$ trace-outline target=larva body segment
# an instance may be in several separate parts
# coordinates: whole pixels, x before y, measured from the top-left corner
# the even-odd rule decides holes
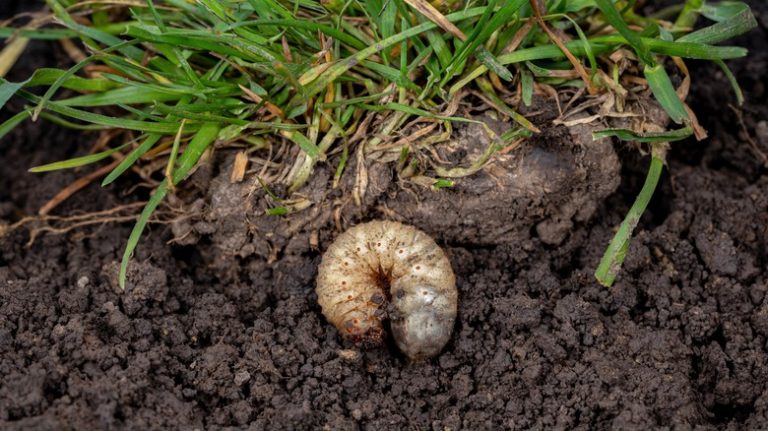
[[[374,221],[358,225],[341,234],[325,253],[319,268],[317,286],[318,301],[327,319],[345,336],[357,342],[375,345],[381,344],[384,337],[384,320],[389,319],[393,337],[399,349],[413,361],[436,355],[449,340],[457,311],[458,295],[450,262],[441,248],[427,235],[414,227],[390,221]]]

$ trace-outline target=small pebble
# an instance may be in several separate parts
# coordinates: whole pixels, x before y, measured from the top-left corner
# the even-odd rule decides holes
[[[237,386],[240,386],[250,380],[251,376],[249,372],[245,370],[244,370],[237,373],[234,378],[234,381]]]
[[[353,362],[355,362],[360,359],[360,352],[356,350],[348,349],[338,350],[338,354],[340,358],[346,361]]]

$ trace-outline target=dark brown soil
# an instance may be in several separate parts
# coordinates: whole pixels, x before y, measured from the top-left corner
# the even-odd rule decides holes
[[[85,228],[63,236],[44,235],[27,249],[28,231],[15,231],[0,239],[0,429],[8,429],[580,429],[768,429],[768,169],[758,152],[768,153],[768,95],[766,91],[768,6],[754,1],[761,27],[738,42],[751,48],[750,58],[731,63],[748,99],[739,116],[725,105],[734,101],[722,72],[706,64],[691,64],[695,84],[691,103],[711,135],[707,141],[675,143],[666,175],[639,227],[618,283],[609,290],[595,283],[592,273],[607,243],[641,186],[648,161],[628,146],[615,145],[623,166],[619,190],[603,199],[615,187],[614,163],[598,164],[614,157],[610,147],[594,152],[583,145],[563,148],[557,139],[539,139],[521,150],[524,161],[510,157],[497,175],[527,162],[526,169],[547,173],[534,185],[557,191],[546,203],[524,194],[494,197],[495,204],[474,197],[486,187],[487,172],[444,194],[401,189],[389,170],[369,166],[371,184],[362,210],[345,212],[344,226],[362,219],[392,217],[409,221],[435,235],[452,259],[460,292],[459,318],[453,337],[440,357],[410,365],[394,348],[356,351],[323,319],[312,290],[320,253],[309,245],[315,231],[322,251],[337,234],[331,209],[309,210],[300,227],[277,217],[244,229],[242,190],[233,190],[217,164],[200,171],[197,179],[211,178],[212,188],[198,196],[206,214],[192,222],[153,226],[136,251],[125,293],[116,290],[115,273],[131,224]],[[26,173],[27,167],[81,154],[93,137],[33,123],[0,142],[0,221],[11,222],[34,212],[61,188],[88,170],[40,175]],[[103,189],[93,184],[56,210],[58,214],[105,209],[139,198],[121,193],[132,183],[131,179]],[[50,58],[48,45],[36,43],[18,78]],[[321,166],[314,181],[325,182],[331,173]],[[264,202],[253,197],[251,214],[259,211]],[[514,219],[527,206],[534,217]],[[563,165],[572,166],[567,178],[557,174]],[[174,236],[186,238],[173,246],[165,243]]]

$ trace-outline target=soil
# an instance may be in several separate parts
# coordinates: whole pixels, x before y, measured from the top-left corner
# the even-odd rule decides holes
[[[691,103],[710,135],[706,141],[675,143],[661,185],[638,228],[622,272],[613,288],[601,287],[591,276],[607,243],[642,185],[648,160],[630,146],[578,140],[578,132],[556,127],[478,175],[440,192],[402,186],[390,169],[368,165],[369,187],[361,208],[348,204],[341,219],[334,216],[340,203],[299,213],[294,218],[244,218],[243,207],[259,213],[266,203],[227,181],[231,154],[222,151],[210,165],[198,171],[193,181],[212,185],[183,199],[188,208],[205,208],[199,216],[169,225],[154,225],[143,238],[132,263],[125,293],[116,288],[117,267],[131,224],[107,224],[75,230],[63,235],[43,235],[28,247],[29,231],[15,230],[0,238],[0,428],[5,429],[610,429],[768,429],[768,165],[761,154],[768,153],[768,47],[768,5],[751,2],[761,27],[736,42],[751,49],[749,59],[730,62],[748,101],[737,111],[725,105],[735,103],[724,75],[710,64],[688,64],[694,75]],[[409,222],[436,236],[453,263],[460,295],[459,316],[453,337],[441,355],[427,362],[409,363],[392,347],[361,351],[341,338],[322,316],[314,294],[314,279],[321,254],[342,227],[383,216]],[[60,189],[90,170],[32,175],[26,168],[83,153],[94,137],[40,124],[29,124],[5,137],[0,145],[0,220],[9,223],[35,212]],[[103,189],[94,183],[56,209],[56,215],[101,210],[146,197],[146,192],[125,194],[137,178],[127,178]],[[39,42],[10,78],[21,79],[36,67],[64,59],[60,51]],[[537,174],[528,187],[513,191],[511,175],[522,167]],[[328,182],[333,168],[320,166],[312,181]],[[305,190],[342,198],[311,182]],[[495,187],[505,190],[483,201],[476,196]],[[13,4],[0,5],[0,17],[12,14]],[[469,128],[464,142],[481,142]],[[474,156],[467,143],[458,158]]]

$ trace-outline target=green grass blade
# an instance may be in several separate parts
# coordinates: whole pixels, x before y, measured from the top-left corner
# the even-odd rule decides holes
[[[679,141],[690,137],[693,133],[693,129],[689,126],[675,130],[656,133],[638,133],[628,129],[613,128],[600,130],[592,132],[592,135],[595,140],[608,137],[616,137],[623,140],[647,143],[655,143]]]
[[[164,198],[168,191],[168,182],[161,182],[142,211],[129,237],[122,259],[119,274],[119,285],[121,289],[125,289],[125,282],[128,264],[143,232],[151,216],[159,204]]]
[[[659,54],[664,55],[703,60],[731,59],[735,58],[744,57],[747,53],[747,49],[739,47],[717,46],[699,43],[693,43],[677,41],[667,41],[659,39],[647,38],[641,38],[644,42],[654,54]],[[621,35],[609,35],[607,36],[601,36],[590,39],[590,43],[619,44],[627,42]]]
[[[319,149],[316,144],[312,142],[305,136],[301,133],[289,130],[285,130],[281,132],[282,137],[283,136],[295,143],[308,155],[312,158],[316,158],[320,153]]]
[[[49,101],[60,87],[77,72],[89,64],[97,61],[103,58],[101,55],[93,55],[82,60],[62,74],[55,81],[46,91],[38,103],[33,112],[33,121],[37,118],[42,110],[45,108]],[[114,50],[124,44],[119,44],[106,51]]]
[[[205,123],[195,135],[179,159],[179,163],[173,174],[172,183],[177,184],[186,177],[198,161],[205,150],[215,141],[220,129],[219,125],[215,123]],[[122,258],[119,275],[119,285],[124,290],[128,264],[142,234],[152,214],[168,192],[168,182],[162,182],[157,188],[140,215],[130,235]]]
[[[349,33],[344,32],[327,25],[317,23],[303,20],[289,19],[277,19],[273,20],[259,20],[245,21],[230,25],[229,28],[236,28],[240,26],[256,27],[267,26],[274,26],[282,28],[295,28],[313,31],[319,31],[349,46],[359,50],[366,48],[367,45]]]
[[[522,98],[523,102],[526,107],[530,107],[532,102],[532,98],[534,89],[534,80],[532,74],[526,70],[521,70],[521,86]]]
[[[134,87],[132,86],[115,89],[104,92],[77,96],[67,99],[57,100],[57,103],[62,106],[83,107],[88,107],[109,106],[121,104],[129,105],[132,104],[150,104],[160,102],[166,102],[178,100],[185,95],[191,94],[195,94],[195,90],[191,88],[186,91],[175,91],[172,89],[160,89],[140,86]]]
[[[424,32],[430,45],[433,49],[437,57],[441,67],[443,69],[447,68],[451,62],[452,55],[449,47],[439,32],[435,30]]]
[[[437,115],[425,110],[398,103],[392,102],[378,105],[358,105],[358,106],[367,110],[379,112],[391,110],[392,111],[397,111],[416,116],[438,119],[446,121],[450,121],[472,123],[482,123],[478,121],[461,117],[453,117]]]
[[[646,65],[644,69],[644,75],[655,97],[672,120],[676,123],[681,124],[690,120],[683,104],[678,97],[668,75],[662,65],[651,66]]]
[[[396,83],[398,86],[410,89],[414,91],[419,91],[421,88],[405,76],[398,70],[391,67],[370,61],[365,60],[361,63],[366,67],[382,76],[388,80]],[[400,52],[406,52],[404,49]]]
[[[47,109],[65,116],[96,125],[122,129],[135,130],[149,133],[172,134],[176,132],[178,125],[172,122],[155,122],[132,120],[131,119],[110,117],[104,115],[92,113],[61,105],[56,102],[49,102],[46,106]],[[38,102],[41,98],[23,90],[18,93],[32,102]],[[199,124],[193,124],[188,127],[188,131],[192,132],[198,130],[200,126]]]
[[[319,105],[322,109],[329,108],[333,108],[350,105],[351,104],[356,104],[374,101],[381,99],[386,96],[392,94],[392,91],[386,91],[388,92],[377,93],[366,96],[364,96],[353,98],[348,98],[346,99],[328,103],[322,103]]]
[[[49,102],[46,108],[52,111],[66,116],[93,124],[122,129],[134,130],[149,133],[174,134],[177,130],[179,124],[171,122],[153,122],[133,120],[122,118],[110,117],[60,105],[57,103]],[[189,131],[196,129],[200,126],[193,124],[189,126]]]
[[[59,116],[43,111],[39,117],[46,120],[54,124],[74,130],[89,131],[97,131],[108,130],[112,128],[112,127],[100,125],[88,124],[80,124],[69,121]]]
[[[511,81],[514,77],[510,71],[495,57],[484,47],[480,45],[475,52],[475,57],[491,71],[497,75],[502,79],[506,81]]]
[[[530,48],[522,49],[497,57],[502,64],[510,64],[536,60],[553,59],[566,58],[563,53],[556,45],[543,45]],[[453,85],[449,90],[449,94],[453,94],[468,84],[474,81],[489,70],[485,66],[481,65]],[[581,41],[573,41],[565,44],[568,50],[577,57],[585,55],[586,49]],[[592,43],[591,49],[596,55],[611,51],[611,45]]]
[[[595,3],[605,16],[607,21],[624,37],[636,52],[641,61],[647,65],[654,65],[655,63],[648,48],[639,34],[631,30],[619,12],[610,0],[595,0]]]
[[[145,53],[142,50],[134,46],[128,45],[121,39],[113,35],[94,27],[89,27],[78,23],[70,16],[65,7],[61,5],[59,0],[47,0],[47,4],[51,7],[55,15],[64,26],[83,36],[86,40],[90,39],[101,43],[108,47],[116,49],[127,57],[139,62]]]
[[[108,174],[102,182],[102,186],[107,186],[113,182],[151,148],[159,141],[162,135],[158,134],[152,134],[147,136],[143,143],[132,151],[122,160],[120,164]]]
[[[19,90],[25,85],[25,82],[18,83],[14,83],[6,81],[0,77],[0,109],[2,109],[7,101]]]
[[[595,273],[595,277],[603,286],[610,287],[614,282],[620,270],[628,250],[632,234],[654,193],[663,168],[664,161],[654,155],[642,189],[609,245]]]
[[[507,105],[508,104],[496,94],[490,82],[485,78],[480,78],[478,81],[478,85],[480,86],[481,90],[496,106],[500,110],[528,131],[536,133],[541,131],[526,118]]]
[[[290,106],[297,106],[304,103],[305,98],[312,96],[320,92],[330,83],[334,81],[350,69],[358,64],[363,60],[386,48],[437,27],[437,25],[431,22],[426,22],[410,28],[370,46],[339,62],[330,67],[308,85],[305,88],[305,96],[298,95],[291,101]],[[465,11],[455,13],[445,16],[451,22],[459,21],[479,15],[484,12],[484,8],[473,8]]]
[[[31,117],[31,110],[28,109],[20,112],[15,115],[0,125],[0,139],[1,139],[22,122]]]
[[[686,0],[682,10],[675,22],[675,27],[680,28],[692,28],[695,24],[697,20],[698,16],[698,10],[703,4],[705,0]]]
[[[721,69],[725,75],[729,82],[732,88],[737,99],[737,102],[740,107],[744,103],[744,98],[743,93],[738,83],[736,78],[733,74],[728,66],[721,60],[715,60],[715,62]]]
[[[750,9],[746,8],[733,16],[709,26],[678,38],[677,41],[682,42],[710,44],[715,44],[748,32],[756,28],[758,24]]]
[[[70,159],[56,162],[31,168],[29,172],[37,173],[74,168],[97,162],[106,158],[124,148],[129,143],[127,143],[117,147],[97,153]]]
[[[487,41],[490,36],[502,26],[514,21],[513,18],[527,2],[526,0],[511,0],[502,6],[493,16],[488,22],[483,21],[483,16],[476,26],[476,31],[469,36],[465,44],[454,56],[451,62],[454,65],[463,64],[471,53],[475,52],[479,46]],[[513,78],[510,72],[498,62],[506,76],[501,77],[509,81]],[[454,70],[449,70],[450,75]],[[481,56],[485,53],[479,53]]]
[[[103,92],[114,88],[119,85],[109,80],[101,78],[84,78],[77,76],[67,76],[60,85],[64,88],[70,89],[82,92]],[[50,68],[42,68],[36,70],[28,81],[25,82],[24,88],[40,86],[49,86],[58,81],[61,76],[68,74],[65,70]]]
[[[183,154],[180,156],[178,166],[174,172],[173,183],[175,185],[182,181],[190,173],[191,169],[195,166],[205,150],[215,141],[222,126],[216,123],[205,123],[200,128],[188,145]],[[185,124],[185,129],[188,127]]]
[[[567,15],[563,15],[563,17],[569,20],[577,34],[585,49],[585,54],[590,64],[591,71],[590,73],[593,78],[597,71],[598,65],[595,55],[589,42],[585,34],[577,22],[573,19]]]
[[[77,37],[77,33],[71,30],[65,29],[20,29],[9,27],[0,27],[0,38],[9,38],[14,35],[31,39],[44,40],[59,40]]]
[[[728,1],[714,2],[704,2],[699,9],[699,12],[704,16],[712,21],[719,22],[726,20],[741,13],[745,10],[749,10],[750,8],[748,4],[740,1],[734,1],[726,0]]]

